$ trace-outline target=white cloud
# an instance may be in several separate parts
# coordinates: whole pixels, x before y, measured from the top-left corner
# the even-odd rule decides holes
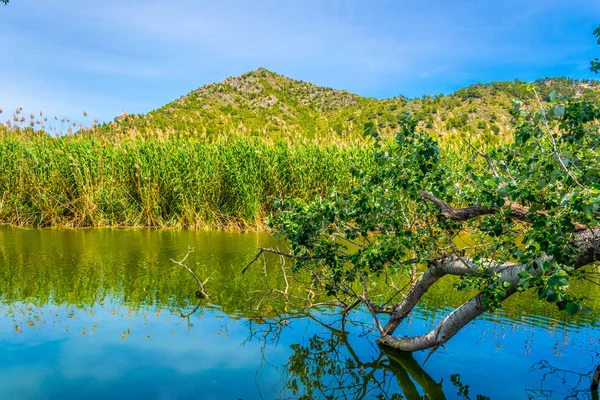
[[[568,72],[574,69],[589,46],[572,46],[572,28],[565,17],[574,21],[584,15],[581,10],[558,0],[522,2],[515,0],[503,0],[493,4],[469,0],[450,2],[438,0],[417,0],[363,2],[346,0],[260,1],[222,0],[218,2],[183,0],[164,1],[148,0],[87,2],[71,0],[14,2],[0,11],[0,54],[7,55],[2,72],[11,76],[9,86],[19,92],[10,94],[28,108],[49,105],[64,106],[63,114],[79,108],[101,106],[103,116],[109,120],[124,109],[130,112],[149,111],[201,85],[263,66],[292,77],[364,94],[385,93],[392,95],[407,91],[414,95],[436,87],[435,92],[462,85],[466,81],[511,79],[526,71],[548,71],[555,65]],[[600,11],[600,2],[585,0],[581,8]],[[32,94],[38,81],[47,84]],[[6,103],[4,90],[0,95],[0,104]]]

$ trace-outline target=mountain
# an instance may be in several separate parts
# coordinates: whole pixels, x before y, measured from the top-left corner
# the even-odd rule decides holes
[[[411,99],[401,96],[389,99],[365,98],[346,91],[320,87],[306,82],[288,78],[260,67],[259,69],[237,77],[228,78],[221,82],[204,86],[168,104],[145,115],[122,114],[112,123],[98,127],[101,133],[126,133],[130,135],[190,135],[210,139],[233,136],[253,136],[274,138],[329,137],[351,138],[363,135],[365,123],[372,122],[382,134],[391,134],[398,129],[398,119],[408,112],[421,120],[421,127],[440,137],[475,136],[491,142],[501,140],[510,127],[512,99],[516,98],[537,105],[534,93],[530,89],[532,85],[518,80],[511,82],[496,82],[472,85],[448,95],[427,96]],[[600,100],[600,81],[577,81],[565,78],[545,78],[532,83],[541,100],[546,102],[554,90],[558,96],[578,96],[596,101]]]

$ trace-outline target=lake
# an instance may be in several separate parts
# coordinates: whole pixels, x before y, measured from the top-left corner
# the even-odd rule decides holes
[[[284,284],[278,257],[270,257],[252,266],[246,274],[240,272],[256,252],[256,246],[275,246],[279,243],[265,234],[245,233],[100,229],[96,230],[32,230],[0,226],[0,399],[53,399],[57,398],[110,399],[255,399],[304,398],[445,399],[593,398],[588,390],[591,372],[600,361],[600,287],[580,283],[576,290],[589,296],[592,314],[570,317],[548,304],[538,302],[535,292],[514,295],[501,310],[474,321],[422,365],[428,355],[427,351],[410,356],[382,353],[375,343],[376,335],[370,328],[368,312],[359,312],[345,324],[347,334],[339,331],[338,315],[327,309],[313,309],[308,316],[299,305],[292,305],[268,291]],[[455,293],[450,279],[435,287],[415,314],[395,334],[408,335],[424,332],[469,295]],[[198,300],[194,294],[197,286],[190,274],[170,259],[182,260],[190,246],[193,250],[186,262],[206,283],[209,300]]]

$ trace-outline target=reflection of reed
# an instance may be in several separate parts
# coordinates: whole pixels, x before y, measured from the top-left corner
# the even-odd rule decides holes
[[[169,259],[189,246],[195,248],[196,262],[188,264],[200,278],[214,274],[209,283],[213,302],[235,318],[241,317],[252,318],[258,313],[271,319],[285,310],[285,300],[269,296],[256,311],[263,294],[279,285],[283,279],[278,257],[266,258],[267,275],[259,268],[249,270],[242,275],[240,269],[255,252],[256,247],[277,247],[278,243],[265,235],[251,233],[189,232],[134,230],[96,230],[74,231],[48,230],[23,230],[0,226],[0,301],[6,304],[22,301],[43,305],[51,299],[54,304],[74,304],[81,308],[90,307],[106,298],[135,307],[148,307],[157,304],[164,308],[177,309],[190,305],[190,290],[196,290],[185,270],[171,268]],[[483,315],[481,319],[495,322],[493,330],[498,328],[519,330],[540,327],[547,331],[581,330],[597,324],[598,313],[576,316],[568,320],[554,307],[530,300],[529,295],[521,295],[508,301],[502,310],[490,315]],[[423,306],[412,317],[419,328],[423,321],[430,323],[449,312],[452,306],[465,300],[452,286],[453,282],[438,282],[440,288],[431,288]],[[587,292],[592,310],[600,310],[600,287],[579,281],[579,292]],[[301,277],[288,275],[290,295],[308,297],[300,288],[306,286],[304,282],[295,282]],[[291,302],[302,308],[307,306],[306,300],[296,302],[290,298]],[[315,303],[329,299],[314,299]]]

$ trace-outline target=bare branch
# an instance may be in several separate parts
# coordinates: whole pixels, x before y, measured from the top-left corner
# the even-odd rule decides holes
[[[250,261],[242,270],[241,273],[244,274],[250,266],[256,262],[260,256],[264,253],[264,251],[263,249],[259,249],[259,251]]]
[[[552,133],[548,123],[546,112],[542,104],[537,92],[534,86],[533,91],[537,101],[540,107],[544,124],[552,144],[554,153],[557,157],[560,165],[567,175],[573,179],[573,180],[580,188],[585,189],[585,188],[577,179],[573,174],[566,166],[558,150],[557,146],[556,141]]]
[[[342,312],[342,316],[345,317],[349,314],[352,309],[353,309],[361,303],[361,301],[360,299],[356,299],[353,303],[346,307]]]
[[[362,274],[361,277],[363,289],[363,301],[367,306],[373,317],[375,323],[381,335],[385,335],[385,332],[377,316],[377,313],[374,306],[369,297],[368,292],[366,281],[366,278],[364,274]]]
[[[258,247],[259,252],[254,256],[251,260],[242,270],[242,274],[246,272],[246,271],[262,254],[266,252],[275,254],[283,257],[295,259],[305,260],[316,259],[316,256],[297,256],[290,253],[283,252],[275,249]]]
[[[419,196],[433,203],[440,209],[439,220],[445,220],[464,221],[478,217],[488,215],[492,215],[497,213],[502,209],[506,209],[510,210],[510,215],[514,218],[523,221],[528,222],[529,218],[532,214],[529,208],[510,201],[506,201],[503,207],[494,206],[490,207],[484,206],[471,206],[463,208],[453,208],[440,199],[429,193],[421,191]],[[575,231],[579,231],[589,229],[585,225],[574,223]],[[537,211],[534,215],[544,216],[548,217],[547,213],[543,211]]]
[[[440,210],[443,213],[454,210],[453,208],[446,203],[440,199],[431,194],[424,191],[420,191],[419,194],[421,197],[434,203]],[[443,219],[451,219],[453,218],[447,217]]]
[[[180,261],[176,261],[171,259],[172,262],[186,269],[194,278],[197,282],[199,286],[197,292],[196,290],[196,295],[205,299],[208,299],[209,297],[208,293],[205,291],[204,286],[210,277],[206,281],[202,282],[190,268],[184,263],[189,256],[193,252],[193,248],[190,248],[184,258]]]

